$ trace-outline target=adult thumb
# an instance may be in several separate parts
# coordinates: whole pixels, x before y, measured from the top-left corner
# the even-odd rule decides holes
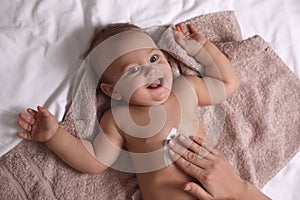
[[[212,196],[208,193],[199,185],[193,182],[190,182],[184,185],[184,189],[185,191],[190,193],[191,194],[195,197],[202,200],[208,200],[212,199]]]

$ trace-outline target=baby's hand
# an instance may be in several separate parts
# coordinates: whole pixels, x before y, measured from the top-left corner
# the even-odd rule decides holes
[[[38,142],[48,142],[55,134],[59,127],[59,124],[54,116],[46,109],[42,107],[38,106],[38,107],[37,111],[30,108],[26,111],[30,114],[20,113],[19,116],[20,119],[17,122],[20,127],[27,131],[27,133],[21,132],[17,132],[17,136],[22,138]]]
[[[191,56],[195,56],[203,46],[207,40],[206,38],[196,31],[195,27],[191,24],[188,24],[190,31],[188,31],[185,25],[181,23],[180,24],[176,26],[176,28],[174,32],[174,36],[176,41],[180,46],[186,50],[187,54]]]

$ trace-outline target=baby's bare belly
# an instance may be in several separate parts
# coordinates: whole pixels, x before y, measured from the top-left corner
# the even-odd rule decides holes
[[[169,166],[157,171],[147,173],[143,173],[137,174],[137,178],[143,196],[143,200],[165,200],[169,199],[176,200],[186,200],[195,199],[193,196],[183,190],[183,185],[189,181],[194,181],[193,178],[183,173],[178,167],[173,164],[169,165]]]
[[[142,161],[136,160],[132,158],[134,166],[138,169],[143,169],[144,166],[148,167],[153,168],[153,171],[145,173],[136,173],[137,178],[141,192],[143,196],[143,200],[187,200],[196,199],[191,195],[183,190],[184,184],[190,181],[197,182],[194,178],[186,174],[176,165],[174,163],[167,166],[166,165],[164,158],[163,146],[166,140],[168,134],[173,126],[165,126],[165,129],[158,134],[151,138],[139,139],[134,138],[133,140],[127,139],[127,147],[129,151],[133,152],[142,153],[146,154],[150,152],[158,151],[158,149],[162,150],[155,156],[148,159],[146,158]],[[205,132],[199,122],[197,129],[196,127],[194,133],[195,134],[203,138],[205,136]],[[181,131],[185,133],[190,133],[191,131],[186,130]]]

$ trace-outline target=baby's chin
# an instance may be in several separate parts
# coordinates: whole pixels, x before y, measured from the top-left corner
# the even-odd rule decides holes
[[[165,91],[167,92],[162,93],[160,96],[155,99],[158,103],[159,104],[165,103],[168,99],[170,96],[171,92],[169,91]]]
[[[164,103],[169,99],[171,92],[166,92],[162,94],[154,99],[153,98],[153,102],[150,104],[151,106],[160,105]]]
[[[137,102],[133,100],[128,101],[129,105],[136,106],[144,106],[148,107],[153,106],[160,105],[166,102],[168,99],[171,93],[172,92],[165,92],[161,94],[160,95],[155,97],[150,100],[142,102]]]

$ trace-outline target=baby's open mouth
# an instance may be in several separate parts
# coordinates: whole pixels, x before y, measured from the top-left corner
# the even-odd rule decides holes
[[[149,84],[148,84],[147,88],[150,89],[157,89],[163,87],[164,83],[164,79],[162,78],[160,78],[156,80]]]

